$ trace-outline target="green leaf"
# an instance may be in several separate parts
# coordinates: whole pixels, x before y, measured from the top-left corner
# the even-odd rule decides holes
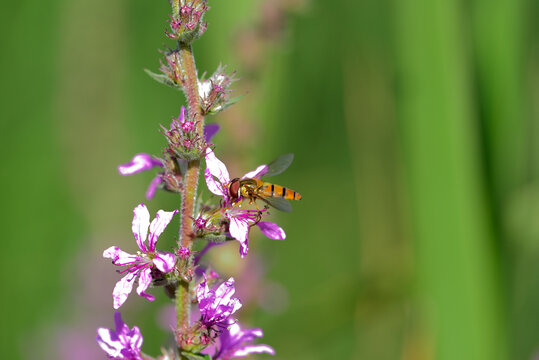
[[[147,69],[143,70],[153,79],[160,83],[176,89],[180,90],[183,88],[175,82],[170,79],[167,75],[155,73]]]
[[[226,107],[230,106],[242,99],[245,95],[243,94],[244,95],[240,95],[233,98],[229,99],[226,105]]]
[[[205,114],[210,115],[214,115],[224,110],[230,106],[237,102],[245,96],[246,95],[240,95],[228,100],[217,109],[219,110],[213,110],[211,109]]]

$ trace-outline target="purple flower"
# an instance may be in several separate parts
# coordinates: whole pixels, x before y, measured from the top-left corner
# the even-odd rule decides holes
[[[212,358],[214,360],[227,360],[232,358],[243,357],[253,353],[268,353],[275,356],[275,352],[273,348],[267,345],[261,344],[258,345],[248,344],[252,341],[263,336],[263,332],[260,328],[242,330],[237,322],[230,322],[228,328],[222,331],[219,336],[219,345]]]
[[[238,310],[242,305],[239,299],[233,297],[235,291],[234,286],[234,279],[232,278],[223,283],[215,290],[210,290],[207,284],[206,276],[204,274],[204,281],[199,284],[197,288],[197,294],[198,304],[201,315],[201,323],[208,329],[219,330],[227,327],[230,316]]]
[[[122,279],[118,281],[113,291],[113,305],[116,310],[125,302],[133,287],[133,285],[137,277],[139,278],[139,284],[137,288],[137,294],[151,301],[155,300],[152,295],[145,293],[152,280],[152,271],[157,270],[162,273],[167,273],[173,270],[175,263],[175,258],[173,254],[155,251],[155,245],[159,237],[178,210],[170,212],[159,210],[155,219],[150,223],[150,215],[145,205],[140,203],[134,210],[134,216],[132,224],[132,230],[140,250],[134,255],[124,252],[114,245],[103,252],[103,257],[112,259],[114,265],[119,266],[128,265],[127,269],[123,271],[128,273]],[[145,242],[148,236],[148,227],[149,229],[149,236],[147,246]]]
[[[149,170],[155,167],[164,167],[161,161],[152,157],[150,154],[141,153],[134,156],[129,163],[123,164],[118,166],[118,170],[121,175],[130,175],[144,171]]]
[[[284,230],[275,223],[260,221],[261,218],[267,215],[266,210],[259,211],[251,210],[247,210],[240,208],[241,202],[234,202],[229,193],[230,177],[226,165],[217,158],[211,149],[208,148],[206,152],[206,161],[205,178],[208,189],[213,193],[223,198],[223,203],[224,215],[230,221],[229,229],[230,235],[240,242],[240,254],[242,258],[246,256],[248,251],[248,237],[249,229],[252,224],[256,224],[260,229],[264,235],[271,239],[280,240],[284,240],[286,237]],[[243,175],[242,179],[247,178],[258,179],[268,172],[268,165],[261,165],[254,170]]]
[[[107,354],[109,358],[127,360],[142,360],[143,358],[140,353],[143,340],[139,327],[135,326],[131,329],[122,321],[120,312],[116,312],[114,316],[115,327],[115,331],[104,328],[97,328],[97,341],[99,345]]]
[[[225,207],[230,205],[232,202],[229,192],[230,178],[226,165],[216,157],[213,151],[207,147],[205,159],[206,161],[205,178],[208,189],[213,193],[222,197]],[[261,177],[268,171],[268,165],[261,165],[254,170],[243,175],[242,179],[247,178],[259,179]]]
[[[284,240],[286,237],[285,231],[276,224],[272,222],[268,222],[260,221],[261,217],[266,216],[266,210],[258,211],[241,209],[238,205],[225,209],[225,215],[230,221],[229,229],[230,235],[240,243],[240,256],[243,258],[248,254],[248,236],[250,227],[252,224],[256,224],[264,235],[271,239],[278,240]]]
[[[141,153],[134,156],[129,163],[119,165],[118,170],[120,174],[125,176],[134,174],[153,169],[155,167],[159,167],[163,168],[163,161],[153,158],[150,154]],[[152,199],[155,194],[156,189],[158,188],[163,181],[161,174],[157,174],[151,182],[148,188],[146,193],[146,197],[148,200]]]

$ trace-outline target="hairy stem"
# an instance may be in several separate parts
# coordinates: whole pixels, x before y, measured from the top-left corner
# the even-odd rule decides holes
[[[187,171],[184,175],[182,197],[181,220],[179,235],[178,246],[182,246],[191,250],[194,236],[193,229],[193,225],[194,207],[196,199],[196,194],[200,170],[200,160],[189,161]],[[184,90],[187,99],[188,111],[189,118],[193,118],[197,125],[197,132],[199,137],[203,137],[203,123],[204,119],[201,113],[201,108],[200,99],[198,91],[198,80],[191,45],[187,43],[179,42],[179,52],[182,66],[181,67]],[[182,332],[189,328],[190,324],[190,283],[181,280],[176,292],[177,331]]]

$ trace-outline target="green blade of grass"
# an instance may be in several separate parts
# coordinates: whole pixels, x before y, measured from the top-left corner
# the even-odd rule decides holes
[[[477,126],[471,105],[470,81],[461,10],[454,1],[436,0],[398,2],[396,10],[397,40],[400,82],[398,105],[406,170],[409,184],[413,231],[415,239],[420,295],[428,306],[431,325],[434,335],[436,359],[483,359],[488,360],[504,358],[505,351],[500,314],[500,296],[496,284],[496,269],[494,265],[493,236],[488,220],[483,185],[484,181],[479,164],[480,159]]]

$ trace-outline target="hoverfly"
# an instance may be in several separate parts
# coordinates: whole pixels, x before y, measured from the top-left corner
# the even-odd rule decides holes
[[[229,195],[233,200],[237,200],[241,197],[248,199],[256,204],[256,200],[260,199],[269,205],[279,210],[286,212],[291,212],[292,208],[290,204],[287,200],[299,200],[303,197],[294,190],[278,185],[260,180],[255,178],[236,178],[231,180],[228,189]],[[268,165],[268,170],[263,176],[272,176],[280,174],[289,167],[293,160],[293,154],[286,154],[281,156]]]

